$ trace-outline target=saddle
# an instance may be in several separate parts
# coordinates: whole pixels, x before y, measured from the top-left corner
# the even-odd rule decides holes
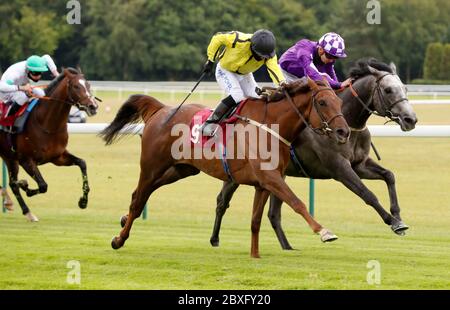
[[[215,138],[215,136],[211,137],[203,136],[200,131],[201,126],[206,120],[212,112],[212,110],[208,108],[199,111],[195,114],[191,120],[190,125],[191,141],[194,145],[203,147],[206,142],[211,139]],[[226,131],[226,125],[235,123],[238,119],[237,115],[238,115],[248,100],[249,99],[245,99],[238,104],[236,108],[229,112],[225,118],[219,122],[222,132],[221,138],[223,138],[223,144],[226,145],[226,138],[228,133]]]
[[[0,130],[10,133],[18,133],[22,132],[24,128],[30,112],[35,106],[38,102],[38,99],[34,99],[28,102],[21,106],[17,112],[12,115],[6,116],[8,110],[10,105],[9,103],[6,103],[0,100]]]

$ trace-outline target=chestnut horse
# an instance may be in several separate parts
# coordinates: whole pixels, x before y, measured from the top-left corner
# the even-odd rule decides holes
[[[173,146],[180,138],[172,133],[175,126],[188,127],[195,114],[205,108],[199,105],[188,105],[183,107],[174,115],[173,109],[148,96],[142,95],[133,95],[125,102],[112,122],[101,134],[108,145],[112,143],[125,125],[136,122],[142,117],[145,123],[142,138],[141,157],[140,164],[141,170],[138,185],[132,196],[128,215],[122,218],[123,228],[118,236],[114,237],[111,244],[114,249],[122,247],[128,238],[134,220],[139,217],[151,193],[160,187],[189,176],[197,174],[201,171],[221,180],[227,180],[231,176],[236,183],[255,186],[255,192],[251,228],[252,233],[251,246],[251,257],[259,258],[258,242],[261,219],[265,202],[271,193],[276,195],[304,218],[314,232],[319,234],[323,242],[334,240],[338,238],[330,231],[322,226],[310,216],[303,202],[292,192],[283,179],[284,171],[289,162],[289,146],[282,144],[273,151],[278,158],[277,165],[271,169],[262,169],[263,164],[268,162],[260,156],[226,159],[229,165],[229,174],[223,168],[222,158],[195,158],[174,156]],[[282,141],[293,141],[300,131],[308,126],[332,134],[339,143],[345,143],[349,136],[349,129],[341,113],[342,102],[330,88],[322,84],[318,85],[310,79],[304,79],[285,87],[286,97],[277,102],[267,104],[263,99],[250,98],[239,113],[239,118],[235,126],[241,125],[245,128],[253,126],[258,122],[270,125],[279,124],[279,132],[275,133],[269,129],[243,141],[243,145],[248,148],[251,140],[261,141],[275,136]],[[237,150],[237,138],[233,134],[233,144]],[[194,146],[188,144],[189,151],[194,151]],[[191,139],[189,130],[187,139]]]
[[[24,190],[28,197],[47,192],[47,184],[41,175],[38,166],[49,162],[59,166],[67,166],[76,165],[80,167],[83,179],[83,194],[79,201],[79,208],[87,208],[89,187],[85,161],[73,155],[66,150],[68,139],[67,123],[70,109],[72,104],[87,112],[88,116],[95,115],[98,106],[90,91],[90,86],[81,72],[72,68],[67,68],[49,84],[45,91],[47,97],[40,98],[38,103],[30,113],[23,132],[8,137],[9,133],[0,131],[0,155],[6,163],[9,174],[9,184],[25,216],[31,221],[38,221],[37,217],[30,211],[20,193],[20,189]],[[38,189],[30,189],[26,180],[18,180],[19,164],[38,184]]]

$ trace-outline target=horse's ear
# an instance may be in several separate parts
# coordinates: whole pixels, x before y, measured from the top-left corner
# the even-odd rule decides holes
[[[380,76],[381,75],[381,71],[378,70],[374,68],[369,65],[368,68],[368,69],[370,72],[372,74],[376,76]]]
[[[390,62],[390,63],[389,65],[393,73],[393,74],[397,75],[397,69],[395,64],[393,63],[395,62]]]
[[[70,77],[74,76],[73,75],[68,68],[63,68],[64,77],[65,76]]]
[[[326,77],[324,75],[322,78],[324,82],[327,87],[331,88],[331,86]]]
[[[308,85],[311,90],[317,90],[318,88],[318,86],[311,78],[307,77],[307,79]]]
[[[77,69],[81,75],[82,73],[83,75],[80,65],[77,65]]]

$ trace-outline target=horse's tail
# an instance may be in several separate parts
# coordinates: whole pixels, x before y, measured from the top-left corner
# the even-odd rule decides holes
[[[138,123],[141,118],[145,121],[149,119],[152,115],[165,106],[154,98],[144,95],[131,95],[119,110],[114,119],[98,136],[101,136],[106,143],[108,145],[114,142],[118,136],[120,131],[125,125],[130,124]]]

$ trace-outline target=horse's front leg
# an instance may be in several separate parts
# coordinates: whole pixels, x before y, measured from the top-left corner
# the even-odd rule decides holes
[[[82,189],[83,193],[79,200],[78,204],[81,209],[87,208],[88,199],[88,195],[90,190],[88,182],[87,169],[86,162],[82,159],[77,157],[70,153],[66,150],[56,159],[51,162],[57,166],[69,166],[76,165],[80,168],[82,175],[83,182]]]
[[[359,177],[363,179],[382,180],[386,182],[388,189],[390,201],[390,211],[392,215],[395,219],[391,226],[392,230],[397,234],[404,235],[406,230],[410,227],[403,223],[400,216],[400,212],[395,185],[395,179],[394,174],[390,171],[382,167],[370,158],[369,157],[366,161],[359,165],[354,168]]]
[[[31,212],[22,197],[20,192],[20,188],[19,183],[17,179],[19,168],[17,161],[7,160],[6,163],[8,168],[9,178],[9,183],[10,187],[18,202],[22,210],[23,215],[25,215],[29,221],[34,222],[36,222],[40,220],[33,214]]]
[[[283,178],[279,172],[274,170],[275,171],[265,171],[258,176],[259,181],[262,187],[278,197],[282,201],[287,203],[294,211],[302,216],[308,224],[314,233],[319,234],[323,242],[328,242],[336,240],[337,236],[335,235],[329,230],[323,227],[313,218],[311,216],[306,208],[305,204],[295,195],[285,182]]]
[[[255,193],[253,206],[251,226],[252,237],[251,240],[251,257],[256,258],[260,258],[259,251],[259,234],[264,207],[270,194],[270,192],[259,187],[255,187]]]

